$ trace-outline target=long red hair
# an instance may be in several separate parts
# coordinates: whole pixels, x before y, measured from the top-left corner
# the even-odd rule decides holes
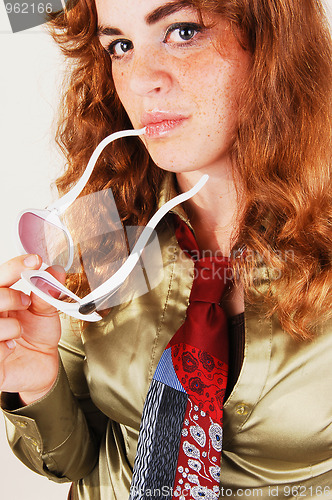
[[[187,3],[193,5],[201,12],[214,12],[226,19],[243,34],[252,56],[250,75],[243,91],[238,121],[238,131],[233,146],[234,167],[238,171],[245,190],[245,203],[239,236],[233,247],[246,246],[245,258],[234,255],[234,266],[244,284],[248,299],[265,303],[267,316],[276,312],[284,329],[299,338],[310,338],[320,319],[331,317],[331,222],[331,112],[332,52],[330,31],[320,0],[192,0]],[[70,61],[70,69],[64,91],[57,140],[67,159],[67,170],[56,182],[61,195],[79,179],[92,152],[99,142],[111,132],[131,127],[128,117],[117,96],[112,79],[111,61],[97,38],[97,15],[93,0],[75,0],[65,12],[53,17],[49,24],[52,35]],[[141,141],[134,139],[130,141],[116,141],[104,151],[84,193],[112,188],[122,220],[131,225],[144,224],[155,210],[161,183],[165,174],[153,163]],[[263,293],[251,293],[262,279],[266,281]],[[257,271],[264,263],[267,267],[267,276],[258,278]],[[77,286],[84,288],[84,282]]]

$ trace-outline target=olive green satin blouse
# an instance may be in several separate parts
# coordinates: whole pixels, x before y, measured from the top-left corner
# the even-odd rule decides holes
[[[15,409],[16,395],[3,393],[1,402],[6,419],[8,439],[15,454],[31,469],[55,481],[74,481],[72,497],[76,500],[124,500],[128,498],[142,410],[148,388],[159,359],[170,338],[184,321],[193,278],[192,261],[185,257],[179,248],[171,226],[163,223],[158,234],[164,262],[164,276],[159,285],[148,293],[113,309],[102,321],[88,325],[81,338],[64,320],[63,334],[59,350],[62,361],[57,380],[52,390],[42,399],[23,408]],[[295,499],[306,498],[332,500],[332,325],[323,322],[313,341],[299,342],[283,331],[277,319],[265,320],[260,310],[246,305],[244,359],[240,375],[224,406],[224,435],[221,480],[221,498],[284,498]],[[266,283],[267,271],[261,268],[261,287]]]

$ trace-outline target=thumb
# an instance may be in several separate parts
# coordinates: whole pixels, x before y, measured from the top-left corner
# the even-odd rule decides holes
[[[57,311],[57,309],[39,297],[35,293],[31,293],[31,304],[29,308],[30,311],[38,315],[44,315],[46,316],[55,314]],[[63,267],[59,266],[53,266],[46,269],[47,272],[58,280],[62,284],[64,284],[66,279],[66,273]],[[44,280],[40,279],[38,286],[41,290],[45,292],[52,297],[57,298],[61,295],[61,292],[57,290],[51,283],[49,284]]]

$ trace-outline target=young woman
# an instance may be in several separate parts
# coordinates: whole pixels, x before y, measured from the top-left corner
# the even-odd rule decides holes
[[[97,500],[130,498],[220,498],[226,497],[330,498],[332,494],[332,418],[330,357],[332,352],[331,309],[331,140],[331,40],[321,4],[315,0],[197,0],[185,1],[145,0],[79,0],[51,22],[52,34],[72,63],[57,140],[67,156],[68,168],[57,184],[63,194],[79,179],[95,146],[112,131],[147,126],[147,133],[139,138],[117,142],[103,153],[84,193],[111,188],[124,225],[144,224],[164,201],[192,187],[206,173],[210,178],[196,196],[167,216],[157,229],[164,265],[164,279],[148,293],[109,310],[100,322],[76,328],[64,320],[62,329],[57,311],[34,295],[30,297],[9,288],[25,269],[38,269],[42,260],[34,254],[15,258],[0,267],[0,386],[11,446],[20,459],[35,471],[57,481],[73,481],[71,498]],[[167,425],[180,413],[181,402],[163,405],[162,419],[155,420],[156,402],[151,405],[151,393],[157,385],[166,347],[171,349],[173,364],[164,377],[182,381],[177,392],[196,401],[178,427],[179,454],[171,446],[174,430]],[[192,257],[193,249],[199,253],[198,263],[208,254],[214,266],[221,254],[229,259],[227,271],[204,283],[206,267],[199,267]],[[199,356],[187,336],[182,358],[185,373],[196,373],[196,378],[180,378],[176,360],[182,344],[173,344],[185,324],[190,336],[195,330]],[[203,312],[217,280],[228,283],[223,298],[212,299],[205,320]],[[76,275],[67,282],[76,291],[86,294],[86,283]],[[188,323],[195,299],[192,291],[200,278],[200,294],[196,302],[196,322]],[[213,329],[217,332],[215,347],[201,348]],[[65,275],[52,268],[50,272],[64,281]],[[166,425],[156,444],[158,426]],[[141,419],[141,444],[137,447]],[[205,368],[197,372],[199,360]]]

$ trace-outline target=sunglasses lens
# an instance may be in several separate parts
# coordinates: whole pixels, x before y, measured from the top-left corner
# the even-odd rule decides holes
[[[68,249],[68,245],[66,235],[62,229],[40,217],[30,212],[26,212],[21,216],[18,227],[20,240],[26,252],[40,255],[44,263],[51,265],[57,264],[66,267],[69,258]]]
[[[73,299],[54,284],[42,277],[37,276],[35,277],[31,277],[30,280],[33,285],[43,292],[52,297],[65,302],[77,302]]]

